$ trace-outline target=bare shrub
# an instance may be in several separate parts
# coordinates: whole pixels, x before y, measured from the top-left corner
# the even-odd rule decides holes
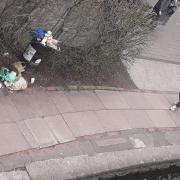
[[[82,82],[91,82],[98,84],[105,81],[111,77],[116,76],[117,72],[121,71],[123,66],[122,61],[133,62],[133,58],[138,55],[141,49],[145,44],[147,40],[148,34],[152,31],[155,26],[152,20],[147,16],[147,12],[150,7],[142,1],[144,0],[98,0],[99,3],[97,7],[98,15],[98,28],[99,36],[96,42],[88,47],[67,47],[62,45],[62,52],[53,52],[44,62],[39,68],[44,74],[51,73],[59,74],[66,79],[73,80],[79,80]],[[0,15],[0,53],[5,50],[12,51],[14,53],[18,53],[19,49],[18,38],[21,38],[21,33],[26,30],[26,22],[28,22],[31,17],[29,12],[34,8],[40,5],[41,0],[35,1],[31,5],[29,10],[28,4],[29,0],[14,0],[12,4],[7,5],[7,8],[13,7],[15,2],[21,4],[21,8],[16,15],[6,19],[6,11]],[[82,16],[79,22],[79,32],[86,28],[83,24],[85,20]],[[86,0],[78,0],[76,6],[78,6]],[[97,0],[89,0],[91,4],[97,2]],[[43,2],[49,3],[44,0]]]
[[[31,11],[40,5],[40,0],[33,1],[25,0],[10,0],[12,1],[7,1],[3,10],[0,14],[0,55],[7,51],[13,54],[15,54],[19,53],[21,49],[21,45],[19,43],[19,39],[21,39],[24,32],[27,31],[26,26],[24,26],[31,18]]]
[[[60,54],[56,54],[51,60],[50,58],[52,70],[57,70],[66,77],[73,79],[76,77],[76,80],[80,79],[81,81],[88,82],[92,82],[98,84],[112,78],[120,71],[124,68],[122,61],[125,61],[129,63],[133,63],[133,58],[137,56],[140,52],[141,48],[146,44],[148,38],[148,34],[154,29],[155,25],[153,21],[149,17],[147,13],[149,6],[140,0],[127,0],[129,1],[121,0],[103,0],[98,8],[99,16],[98,15],[99,21],[99,37],[95,44],[87,48],[72,48],[68,47],[64,48]],[[82,19],[83,22],[83,16]]]

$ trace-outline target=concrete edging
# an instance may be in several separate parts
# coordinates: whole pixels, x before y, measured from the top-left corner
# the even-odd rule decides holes
[[[92,179],[94,180],[100,177],[106,178],[111,177],[115,175],[119,175],[119,176],[128,174],[133,172],[142,171],[147,171],[148,169],[165,168],[171,165],[180,164],[180,146],[168,146],[166,147],[147,148],[141,149],[113,152],[101,153],[94,156],[90,156],[86,155],[70,157],[58,159],[54,159],[42,161],[33,162],[33,163],[26,164],[26,168],[28,173],[32,179],[37,180],[46,180],[51,179],[55,180],[62,179]]]
[[[61,86],[51,87],[44,88],[45,90],[50,91],[63,91],[67,90],[68,91],[73,90],[71,91],[75,90],[77,91],[84,90],[100,90],[115,91],[119,91],[134,92],[151,93],[161,93],[176,94],[179,92],[175,91],[161,91],[155,90],[139,89],[130,89],[114,87],[102,86],[82,86],[74,85],[70,85],[65,87]]]

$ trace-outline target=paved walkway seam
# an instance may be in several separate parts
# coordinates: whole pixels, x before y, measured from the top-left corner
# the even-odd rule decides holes
[[[163,93],[172,94],[176,94],[179,92],[175,91],[161,91],[155,90],[139,89],[130,89],[114,87],[102,86],[77,86],[73,85],[73,86],[70,85],[66,87],[59,86],[51,87],[53,86],[49,87],[43,89],[49,91],[75,91],[92,90],[99,90],[114,91],[118,91],[131,92],[148,93],[152,93],[165,94]]]
[[[156,61],[165,63],[169,64],[173,64],[180,65],[180,62],[169,60],[162,59],[154,57],[143,56],[142,54],[142,56],[138,56],[137,60],[138,59],[142,59],[152,61]]]

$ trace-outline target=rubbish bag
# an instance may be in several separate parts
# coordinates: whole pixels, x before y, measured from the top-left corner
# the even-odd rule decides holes
[[[8,70],[10,69],[3,67],[0,69],[0,77],[1,81],[6,82],[7,86],[9,83],[9,85],[15,81],[17,73],[16,75],[16,72]]]
[[[25,77],[19,76],[21,77],[18,77],[12,85],[7,88],[13,91],[17,91],[26,89],[28,85],[27,81],[23,78]]]
[[[3,84],[9,89],[14,91],[17,90],[22,90],[27,88],[27,82],[22,76],[20,72],[17,77],[17,73],[15,71],[11,71],[7,68],[3,67],[0,70],[0,78]],[[20,63],[16,63],[16,65],[18,64]]]
[[[25,65],[22,65],[24,64],[20,61],[16,61],[18,62],[14,62],[11,66],[13,67],[11,67],[13,71],[15,71],[17,74],[18,75],[25,71]]]

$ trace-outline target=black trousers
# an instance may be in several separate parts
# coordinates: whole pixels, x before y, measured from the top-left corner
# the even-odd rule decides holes
[[[176,102],[176,105],[179,109],[180,105],[180,100],[177,104]]]
[[[154,7],[155,8],[153,8],[156,13],[160,12],[158,11],[163,11],[167,9],[170,4],[171,4],[172,0],[158,0],[158,1]]]
[[[180,105],[180,92],[179,94],[179,99],[177,103],[176,104],[176,105],[179,109]]]

